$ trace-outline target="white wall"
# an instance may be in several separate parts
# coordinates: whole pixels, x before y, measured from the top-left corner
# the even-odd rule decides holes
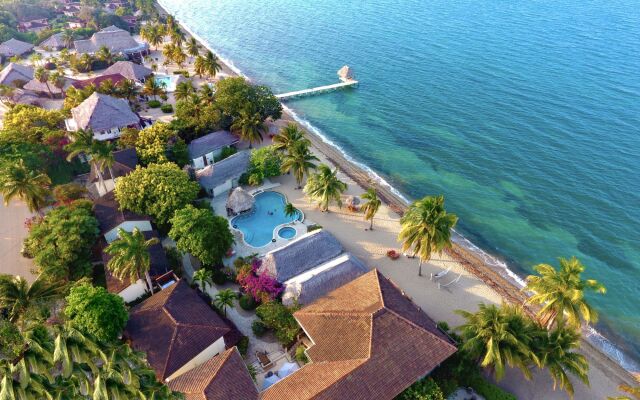
[[[130,303],[143,295],[147,292],[147,286],[143,280],[139,279],[139,280],[129,286],[120,292],[119,295],[126,303]]]
[[[225,345],[224,339],[225,338],[221,337],[183,366],[167,378],[165,382],[168,382],[211,359],[213,357],[225,351],[226,350]]]
[[[114,240],[118,239],[118,230],[122,229],[128,232],[132,232],[136,227],[143,232],[152,230],[152,227],[150,221],[126,221],[104,234],[105,240],[109,243],[113,242]]]
[[[229,179],[224,183],[214,188],[213,189],[213,196],[215,197],[226,192],[227,192],[232,189],[233,185],[233,180]]]
[[[202,156],[192,160],[192,164],[195,169],[201,169],[205,167],[203,158]]]

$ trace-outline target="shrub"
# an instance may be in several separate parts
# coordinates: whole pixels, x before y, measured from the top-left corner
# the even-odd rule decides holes
[[[311,232],[313,231],[322,229],[322,226],[318,224],[314,224],[307,227],[307,232]]]
[[[496,385],[489,382],[485,379],[478,373],[471,375],[467,381],[468,386],[472,387],[478,394],[482,396],[487,400],[517,400],[516,396],[502,389]]]
[[[48,62],[44,64],[44,69],[49,70],[55,70],[57,67],[55,63],[51,62]]]
[[[65,203],[82,198],[86,195],[87,189],[82,185],[75,183],[66,183],[68,184],[57,185],[53,190],[53,195],[56,201],[60,203]]]
[[[236,280],[245,291],[251,295],[257,301],[267,302],[275,299],[284,289],[282,285],[274,278],[270,274],[258,272],[262,262],[256,258],[250,260],[251,264],[243,266],[238,270]]]
[[[235,147],[229,146],[225,146],[221,151],[221,152],[215,159],[216,162],[220,161],[231,156],[232,155],[237,153],[237,149]]]
[[[214,284],[219,285],[223,285],[227,280],[227,276],[222,270],[218,268],[214,268],[213,270],[212,268],[212,280]]]
[[[181,75],[188,79],[189,76],[189,72],[185,70],[176,70],[172,72],[174,73],[172,74],[177,75]]]
[[[237,344],[238,350],[243,357],[245,357],[246,356],[249,344],[249,338],[246,336],[242,336],[238,343]]]
[[[173,106],[170,104],[163,104],[160,108],[162,112],[167,113],[172,113],[173,111]]]
[[[242,309],[248,311],[254,310],[258,305],[258,304],[254,299],[253,297],[247,294],[244,294],[239,300],[239,304]]]
[[[301,345],[296,348],[295,355],[296,360],[304,364],[308,363],[308,359],[305,353],[305,347]]]
[[[396,397],[396,400],[444,400],[445,398],[442,391],[436,382],[432,378],[428,377],[429,378],[422,379],[416,382]]]
[[[151,108],[157,108],[161,107],[161,102],[158,100],[151,100],[147,102],[147,105]]]
[[[165,93],[161,93],[159,96],[161,100],[166,101],[167,101],[168,97],[169,96]]]
[[[260,320],[254,320],[252,324],[252,330],[254,334],[258,337],[260,337],[264,335],[268,329],[264,323]]]
[[[295,311],[296,307],[288,307],[278,302],[273,301],[260,305],[256,310],[256,314],[263,322],[268,327],[274,329],[276,337],[280,343],[286,346],[294,341],[300,329],[299,325],[293,316],[293,312]]]

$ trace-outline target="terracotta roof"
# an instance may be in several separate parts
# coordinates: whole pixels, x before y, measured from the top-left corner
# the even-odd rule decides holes
[[[380,399],[392,399],[417,380],[427,374],[456,351],[455,345],[437,328],[435,322],[403,295],[400,290],[377,270],[373,270],[323,297],[293,314],[315,344],[306,352],[312,362],[260,393],[263,400],[342,399],[357,400]]]
[[[77,89],[81,89],[86,87],[92,85],[99,87],[102,82],[109,80],[111,80],[114,85],[117,85],[126,80],[127,78],[120,74],[115,73],[113,74],[105,74],[95,77],[88,79],[76,81],[71,84],[73,86]]]
[[[257,399],[258,393],[255,385],[237,348],[233,347],[169,382],[168,385],[171,390],[183,393],[186,400],[252,400]]]
[[[166,253],[161,243],[159,242],[149,248],[150,264],[149,274],[152,279],[154,279],[170,271],[171,269]],[[103,251],[102,258],[105,268],[106,282],[108,291],[112,293],[118,293],[128,287],[131,283],[129,279],[120,280],[111,274],[109,270],[106,267],[107,263],[113,257]],[[146,231],[142,232],[146,241],[154,237],[160,239],[158,232],[154,230],[152,231]]]
[[[125,330],[124,336],[132,341],[133,348],[146,353],[148,362],[155,371],[158,379],[163,381],[208,347],[231,330],[225,323],[184,280],[179,282],[155,294],[130,310],[130,317]]]
[[[139,117],[132,111],[126,100],[94,92],[94,93],[77,106],[71,110],[72,117],[75,121],[78,129],[91,129],[95,131],[101,131],[138,124],[140,121]]]
[[[101,233],[104,234],[126,221],[148,221],[151,219],[147,216],[142,216],[127,210],[120,210],[119,205],[112,191],[95,200],[93,210],[98,221]]]
[[[21,55],[32,51],[34,46],[30,43],[25,42],[12,38],[4,42],[0,43],[0,55],[11,57],[17,55]]]
[[[153,73],[152,70],[142,65],[129,61],[118,61],[105,70],[102,74],[119,74],[123,76],[128,79],[136,81],[141,81],[145,78]]]
[[[15,63],[9,63],[0,73],[0,84],[5,85],[11,85],[14,81],[19,80],[23,81],[25,83],[33,79],[34,74],[34,70],[32,67],[19,64]]]

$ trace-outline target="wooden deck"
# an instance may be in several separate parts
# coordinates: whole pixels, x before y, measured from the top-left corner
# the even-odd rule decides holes
[[[288,93],[278,94],[274,95],[280,100],[285,100],[293,98],[306,96],[336,90],[347,87],[357,86],[359,81],[353,80],[346,81],[330,85],[322,86],[309,89],[302,90],[289,92]]]

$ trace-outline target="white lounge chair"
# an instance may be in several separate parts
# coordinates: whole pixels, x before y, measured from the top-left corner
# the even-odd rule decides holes
[[[442,284],[438,283],[438,288],[440,289],[443,287],[447,287],[453,284],[458,282],[461,278],[462,274],[461,272],[455,279],[445,284]]]
[[[442,278],[448,274],[450,272],[451,268],[450,266],[448,269],[442,271],[435,274],[431,273],[430,279],[433,280],[437,280]]]

